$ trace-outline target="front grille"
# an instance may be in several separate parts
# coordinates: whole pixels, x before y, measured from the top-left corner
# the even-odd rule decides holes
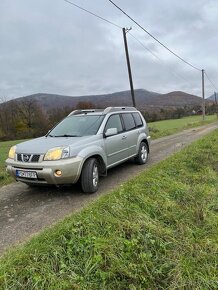
[[[17,161],[21,161],[22,163],[22,159],[21,154],[17,154]]]
[[[28,163],[28,162],[31,163],[35,163],[39,162],[40,156],[41,155],[29,154],[17,154],[17,161]]]
[[[32,162],[38,162],[40,157],[40,155],[33,155],[31,161]]]

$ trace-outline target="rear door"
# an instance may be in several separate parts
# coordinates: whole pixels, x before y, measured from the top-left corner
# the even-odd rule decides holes
[[[109,117],[109,118],[105,126],[104,133],[107,129],[112,128],[117,128],[118,134],[111,136],[105,138],[105,146],[107,158],[107,161],[108,167],[113,167],[111,166],[115,165],[128,157],[128,146],[126,140],[126,136],[123,127],[122,121],[120,117],[120,114],[114,114]]]
[[[137,154],[136,153],[137,142],[139,134],[139,130],[136,128],[136,124],[134,119],[132,113],[122,113],[122,118],[123,120],[125,133],[127,145],[128,147],[128,155],[129,157]]]

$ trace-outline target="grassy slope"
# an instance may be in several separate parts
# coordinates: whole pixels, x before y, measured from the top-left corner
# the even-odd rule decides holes
[[[172,134],[176,133],[185,129],[191,128],[207,124],[218,120],[216,115],[209,115],[208,117],[207,115],[205,121],[202,121],[202,116],[192,116],[179,119],[169,120],[159,121],[151,123],[148,124],[150,129],[152,139],[153,138],[154,139]]]
[[[0,142],[0,186],[6,185],[7,184],[13,181],[13,179],[6,173],[5,168],[5,161],[8,155],[8,150],[9,152],[10,147],[21,142],[21,140],[15,140],[17,141],[12,141]]]
[[[218,289],[218,275],[217,271],[218,257],[218,226],[217,222],[218,210],[218,129],[211,134],[157,165],[121,186],[115,191],[103,197],[81,212],[67,218],[57,225],[31,240],[27,245],[6,255],[0,262],[0,289],[130,289]]]

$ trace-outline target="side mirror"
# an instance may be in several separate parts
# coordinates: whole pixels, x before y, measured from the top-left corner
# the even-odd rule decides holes
[[[105,137],[107,137],[112,136],[117,134],[118,132],[117,128],[111,128],[107,129],[107,131],[105,133]]]

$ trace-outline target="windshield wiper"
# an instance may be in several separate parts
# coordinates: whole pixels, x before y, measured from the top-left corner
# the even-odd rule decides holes
[[[49,135],[52,137],[80,137],[82,136],[76,135],[62,134],[64,135]]]

